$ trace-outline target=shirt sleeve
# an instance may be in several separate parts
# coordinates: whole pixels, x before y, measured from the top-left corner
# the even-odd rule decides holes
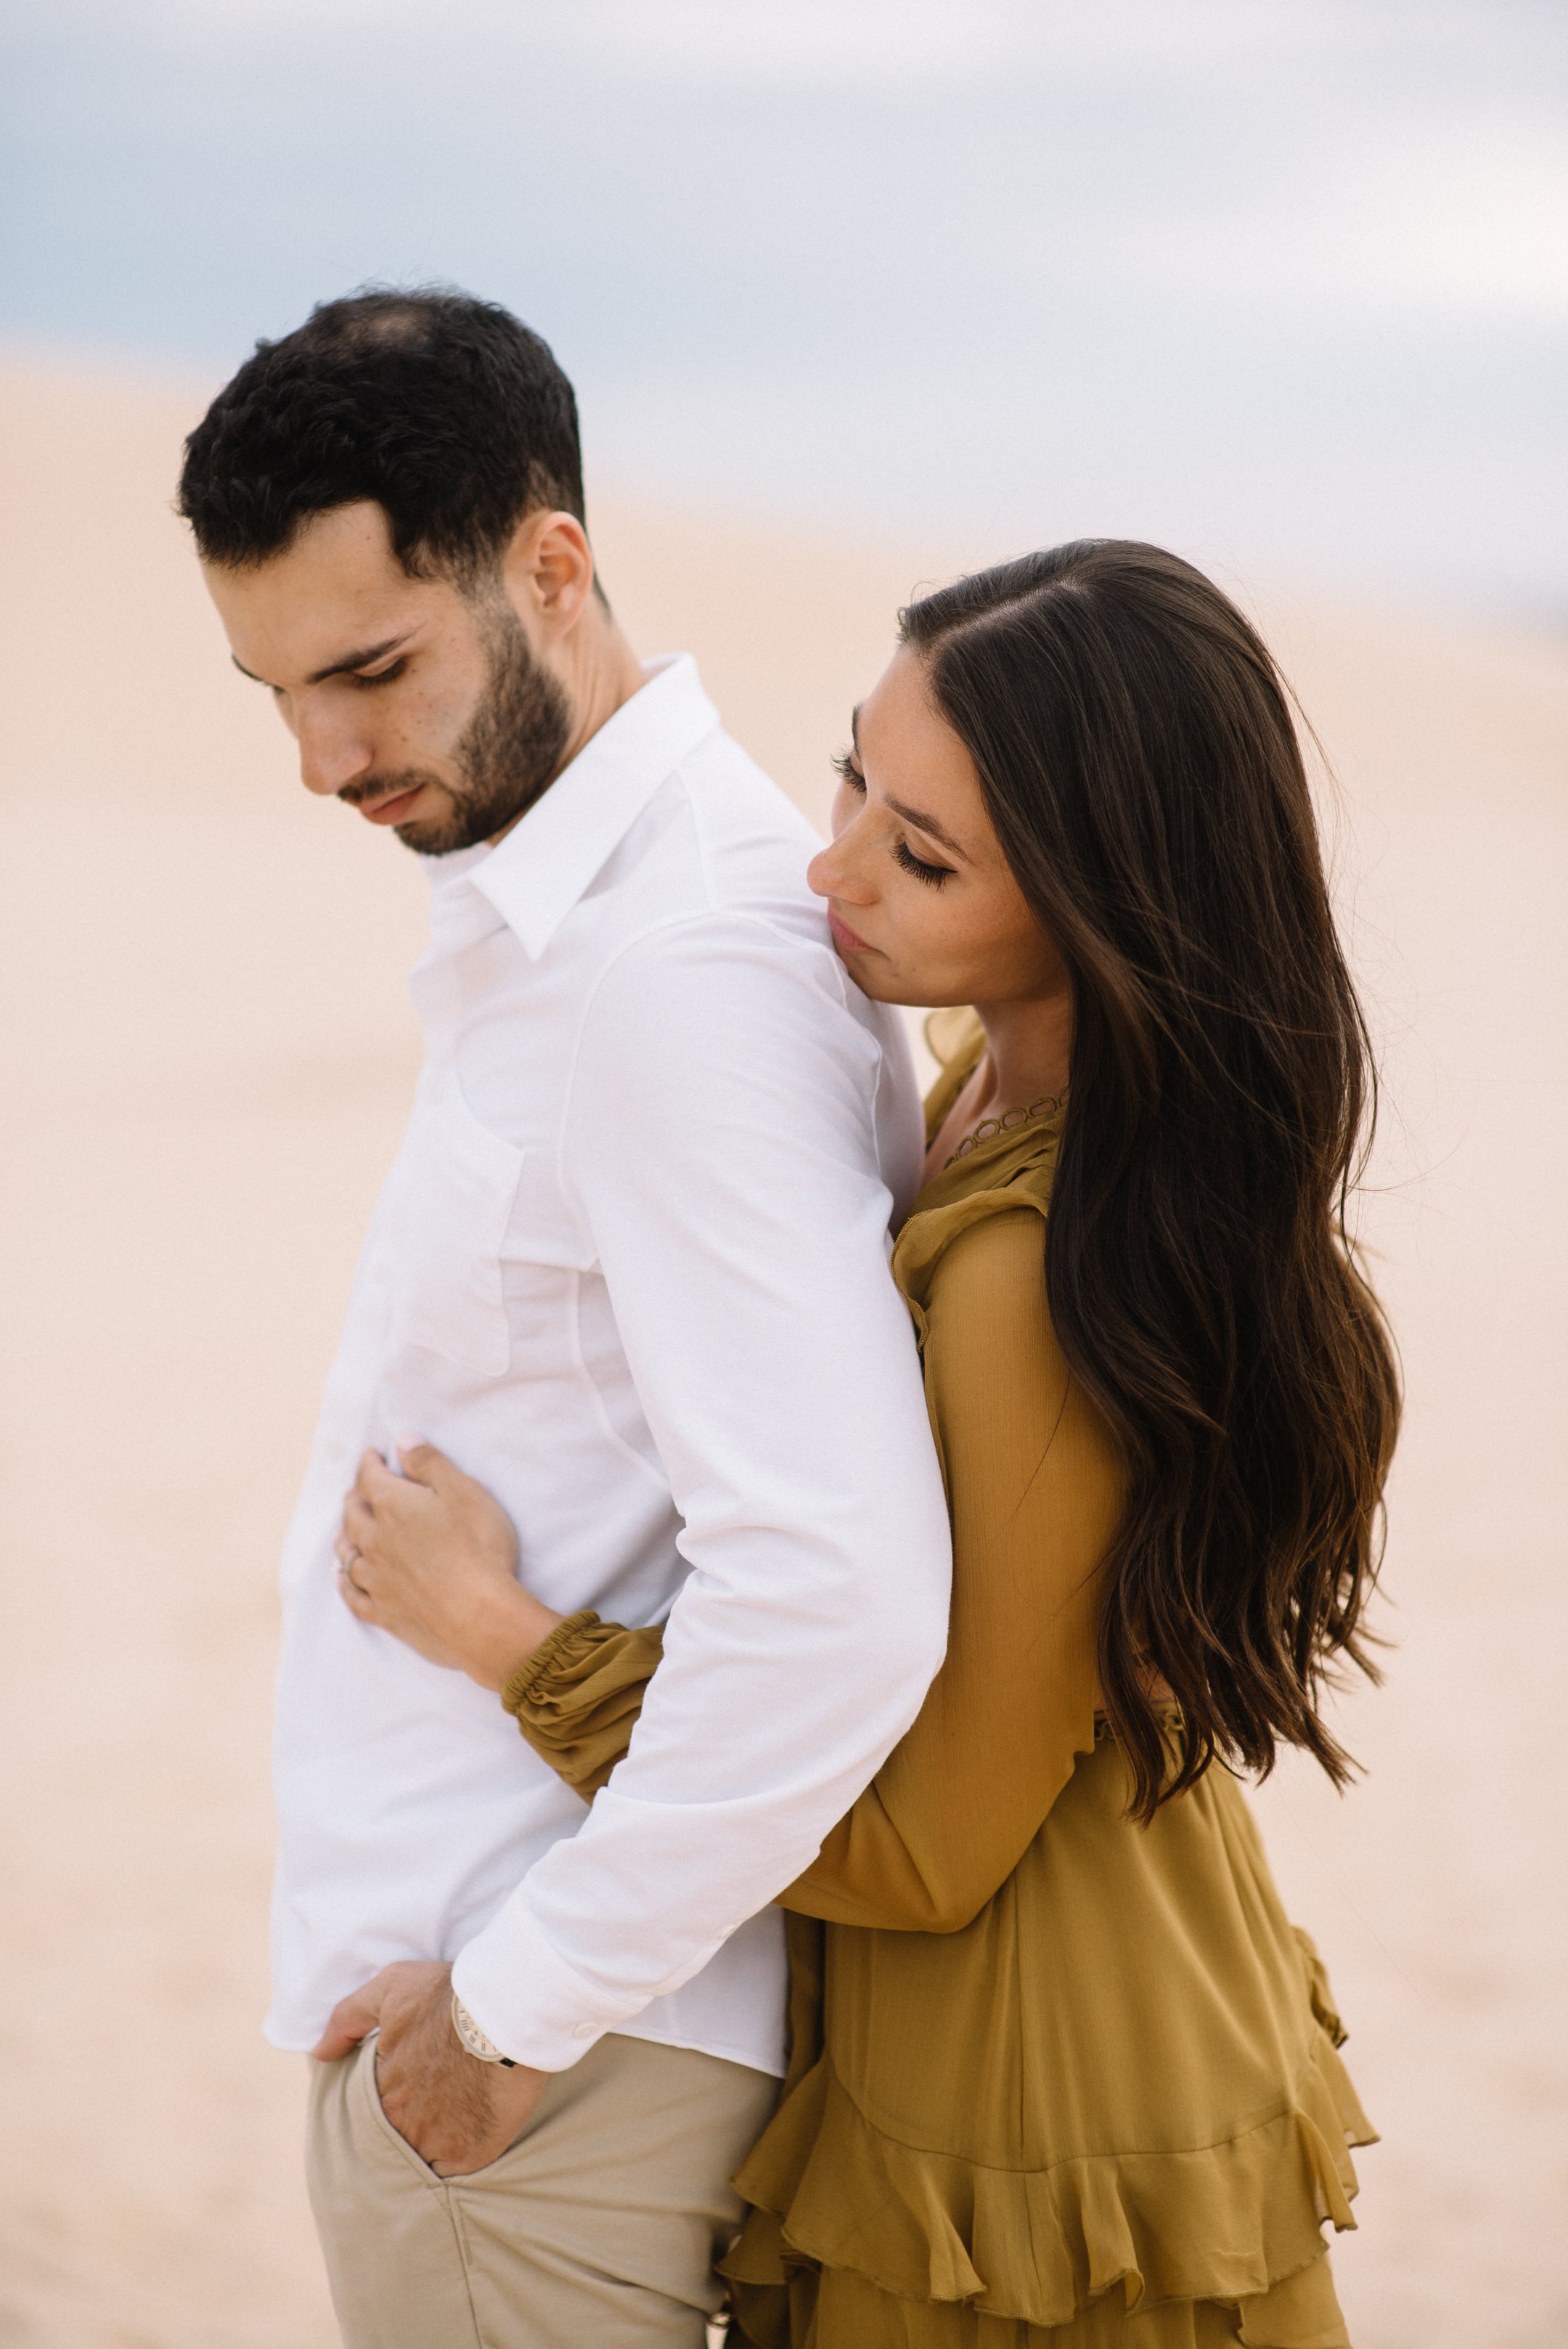
[[[1123,1477],[1108,1429],[1071,1376],[1051,1326],[1041,1268],[1042,1220],[1032,1207],[991,1216],[959,1237],[938,1264],[928,1308],[926,1365],[931,1413],[950,1484],[955,1536],[951,1622],[947,1656],[914,1725],[782,1900],[792,1911],[879,1929],[954,1931],[968,1923],[1011,1874],[1095,1736],[1095,1652],[1101,1565],[1122,1508]],[[561,1626],[516,1674],[504,1699],[531,1744],[587,1800],[604,1785],[622,1754],[661,1648],[657,1630],[625,1630],[584,1614]]]
[[[888,1193],[877,1167],[874,1117],[887,1046],[844,999],[847,983],[832,954],[748,917],[712,916],[659,932],[624,953],[598,988],[584,1021],[562,1146],[562,1179],[607,1284],[619,1335],[680,1516],[688,1575],[665,1628],[662,1665],[649,1688],[626,1757],[577,1835],[551,1847],[456,1961],[453,1983],[482,2028],[514,2059],[554,2071],[701,1968],[727,1937],[798,1875],[912,1721],[945,1648],[950,1570],[950,1531],[909,1318],[888,1270]]]
[[[1121,1516],[1126,1483],[1109,1429],[1070,1373],[1051,1326],[1043,1275],[1043,1217],[1034,1206],[989,1216],[958,1236],[935,1268],[927,1307],[926,1375],[931,1418],[948,1481],[953,1531],[952,1615],[947,1655],[916,1723],[783,1899],[788,1908],[836,1922],[946,1933],[966,1926],[1011,1875],[1096,1736],[1096,1656],[1102,1565]]]

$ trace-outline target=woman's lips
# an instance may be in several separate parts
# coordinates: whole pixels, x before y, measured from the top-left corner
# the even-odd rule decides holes
[[[876,951],[840,918],[830,907],[828,911],[829,926],[836,946],[842,953]]]

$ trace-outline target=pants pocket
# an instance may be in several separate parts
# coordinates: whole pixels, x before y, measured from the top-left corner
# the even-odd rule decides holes
[[[362,2044],[355,2059],[356,2071],[348,2085],[348,2094],[368,2117],[369,2130],[413,2170],[422,2182],[438,2190],[444,2190],[446,2183],[400,2133],[386,2114],[380,2099],[376,2067],[378,2035],[373,2033]]]
[[[444,2184],[397,2132],[383,2111],[375,2082],[373,2038],[338,2064],[319,2067],[313,2091],[306,2167],[309,2195],[345,2349],[483,2349],[473,2310],[463,2243]]]

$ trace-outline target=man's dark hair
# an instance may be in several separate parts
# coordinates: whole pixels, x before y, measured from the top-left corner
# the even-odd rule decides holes
[[[531,512],[554,507],[585,518],[576,396],[546,344],[499,305],[442,288],[372,288],[317,306],[305,325],[276,342],[260,341],[187,440],[176,508],[191,524],[202,559],[243,568],[281,553],[312,515],[358,501],[374,501],[387,512],[395,554],[411,574],[445,569],[470,585],[497,564],[519,521]]]

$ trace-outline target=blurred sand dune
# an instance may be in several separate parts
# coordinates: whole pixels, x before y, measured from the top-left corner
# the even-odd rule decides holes
[[[266,697],[234,674],[168,499],[199,391],[16,367],[0,375],[4,440],[5,1258],[4,1748],[8,1795],[0,1984],[7,2123],[0,2147],[0,2341],[35,2349],[322,2349],[336,2339],[296,2172],[303,2067],[259,2042],[270,1817],[265,1772],[276,1553],[368,1206],[400,1129],[416,1052],[401,976],[420,947],[423,889],[411,860],[340,811],[306,802]],[[1346,1733],[1370,1775],[1344,1803],[1289,1766],[1260,1798],[1288,1898],[1324,1946],[1353,2033],[1352,2064],[1386,2140],[1363,2158],[1362,2230],[1337,2255],[1358,2349],[1555,2349],[1568,2335],[1568,2015],[1560,1686],[1568,1646],[1562,1516],[1568,1271],[1563,1217],[1568,662],[1562,645],[1258,601],[1338,776],[1335,866],[1386,1066],[1387,1103],[1366,1222],[1407,1362],[1410,1425],[1390,1510],[1387,1690],[1347,1701]],[[609,591],[644,650],[689,646],[735,732],[819,818],[828,755],[886,650],[894,606],[954,554],[822,545],[605,500],[592,517]]]

